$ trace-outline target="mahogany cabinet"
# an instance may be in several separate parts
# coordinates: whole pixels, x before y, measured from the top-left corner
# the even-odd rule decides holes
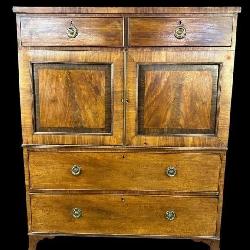
[[[219,250],[224,178],[230,116],[230,108],[236,35],[237,17],[240,7],[204,7],[200,8],[148,7],[128,8],[82,7],[14,7],[17,17],[17,31],[19,62],[20,94],[26,187],[27,209],[30,250],[36,249],[37,242],[47,237],[90,235],[94,236],[183,238],[206,242],[212,250]]]

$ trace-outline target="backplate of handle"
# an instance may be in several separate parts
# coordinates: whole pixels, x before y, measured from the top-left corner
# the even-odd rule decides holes
[[[83,213],[82,214],[82,209],[80,208],[76,208],[78,207],[72,209],[72,217],[76,219],[77,219],[81,218]]]
[[[168,166],[165,171],[166,175],[170,177],[172,177],[176,176],[177,172],[177,170],[175,166]]]
[[[70,38],[75,38],[78,34],[78,30],[74,24],[73,24],[71,20],[70,26],[67,28],[67,36]]]
[[[186,28],[182,25],[178,26],[177,26],[175,30],[174,35],[177,39],[183,39],[186,35]]]
[[[79,176],[81,173],[81,167],[77,165],[73,165],[71,169],[71,174],[75,176]]]
[[[165,217],[166,219],[170,221],[172,221],[176,218],[176,214],[174,210],[168,210],[167,212],[166,210]]]

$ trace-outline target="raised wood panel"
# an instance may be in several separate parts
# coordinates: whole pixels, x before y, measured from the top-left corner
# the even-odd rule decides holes
[[[123,52],[117,50],[105,51],[68,51],[38,50],[22,49],[19,54],[20,86],[20,93],[22,116],[23,144],[64,144],[115,145],[122,144],[123,134],[123,104],[121,100],[123,97]],[[32,75],[32,65],[36,67]],[[35,126],[38,120],[38,127]],[[57,87],[61,84],[65,86]]]
[[[184,134],[215,134],[216,109],[217,97],[217,88],[219,65],[197,65],[193,64],[175,65],[154,64],[150,65],[139,65],[138,73],[139,77],[138,82],[138,134],[155,135]]]
[[[21,18],[21,38],[22,46],[106,46],[119,47],[123,46],[123,18],[81,18],[69,17],[67,18],[51,16],[49,17],[25,17]],[[76,26],[78,34],[75,38],[69,38],[67,34],[67,28],[71,26],[71,25]]]
[[[187,18],[180,17],[172,18],[129,18],[129,45],[132,46],[231,46],[232,34],[232,17],[219,17]],[[186,30],[186,34],[184,38],[180,39],[175,37],[175,29],[180,26],[184,26]]]
[[[71,152],[67,151],[55,152],[39,151],[41,152],[30,152],[29,159],[30,189],[35,190],[42,189],[46,190],[50,189],[95,190],[114,190],[145,191],[161,191],[184,192],[218,192],[218,183],[221,164],[220,154],[208,153],[171,153],[137,152],[133,153],[125,152]],[[167,176],[166,171],[169,166],[174,166],[177,171],[176,176],[171,177]],[[73,165],[78,165],[81,169],[81,173],[78,177],[71,174],[71,169]]]
[[[111,65],[69,64],[43,64],[33,64],[36,111],[36,132],[42,132],[46,131],[57,132],[62,131],[62,132],[101,133],[111,133],[112,116],[111,103]]]
[[[190,197],[150,196],[102,195],[47,195],[38,194],[36,195],[31,195],[32,223],[32,232],[47,233],[67,233],[98,234],[132,235],[191,236],[214,236],[216,231],[217,209],[218,198]],[[82,208],[82,217],[78,219],[74,219],[71,214],[73,208]],[[169,221],[164,217],[167,210],[174,210],[176,214],[175,220]]]
[[[231,51],[187,51],[183,50],[182,52],[167,50],[155,51],[143,50],[129,49],[128,58],[127,97],[129,101],[127,104],[126,121],[126,141],[127,145],[156,146],[212,146],[216,147],[227,146],[232,85],[232,78],[234,53]],[[202,72],[191,73],[184,70],[170,73],[150,72],[146,75],[146,83],[144,80],[145,91],[141,91],[140,73],[140,65],[147,65],[144,67],[150,67],[156,64],[169,64],[174,65],[165,67],[194,67],[199,64],[200,70],[207,65],[207,70],[202,70]],[[171,133],[166,134],[165,130],[160,127],[167,125],[171,128],[175,126]],[[141,101],[143,98],[147,101],[143,106],[147,113],[143,115]],[[169,81],[160,81],[162,77],[171,79],[172,83]],[[184,131],[180,135],[179,133],[184,127],[191,130]],[[146,134],[144,129],[151,130],[152,134]],[[172,91],[159,91],[162,89],[166,90],[167,87]],[[185,89],[185,94],[177,87]],[[145,128],[144,122],[151,128]],[[147,99],[145,99],[145,92],[147,95]],[[218,73],[218,83],[216,80]],[[161,130],[165,134],[160,134]],[[142,133],[142,123],[143,125],[143,134]],[[199,129],[207,130],[205,132]],[[187,66],[191,64],[195,66]]]

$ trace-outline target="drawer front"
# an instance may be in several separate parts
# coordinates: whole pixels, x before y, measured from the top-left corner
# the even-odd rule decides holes
[[[23,46],[111,46],[116,47],[123,46],[123,18],[64,18],[58,17],[44,18],[40,17],[28,18],[24,17],[21,21],[21,41]]]
[[[60,233],[106,234],[129,235],[160,235],[183,236],[211,236],[215,235],[216,228],[217,206],[217,198],[189,197],[148,196],[95,195],[45,195],[31,195],[32,224],[31,231],[35,232]]]
[[[183,153],[170,154],[142,152],[140,153],[82,152],[30,152],[29,159],[29,164],[31,189],[75,189],[98,190],[137,190],[176,191],[218,191],[218,185],[219,171],[221,163],[219,154]]]
[[[208,18],[210,17],[198,18],[177,18],[129,18],[129,45],[132,46],[231,46],[232,26],[232,17],[216,17]]]

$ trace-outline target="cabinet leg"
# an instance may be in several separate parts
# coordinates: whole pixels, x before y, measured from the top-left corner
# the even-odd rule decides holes
[[[52,239],[55,237],[46,236],[30,235],[29,236],[29,250],[36,250],[38,242],[45,239]]]
[[[198,242],[202,242],[206,244],[210,247],[210,250],[220,250],[220,240],[215,240],[217,239],[212,240],[204,239],[197,239],[193,241]]]
[[[211,240],[209,245],[208,243],[209,247],[210,245],[210,250],[220,250],[220,241],[218,240]]]

